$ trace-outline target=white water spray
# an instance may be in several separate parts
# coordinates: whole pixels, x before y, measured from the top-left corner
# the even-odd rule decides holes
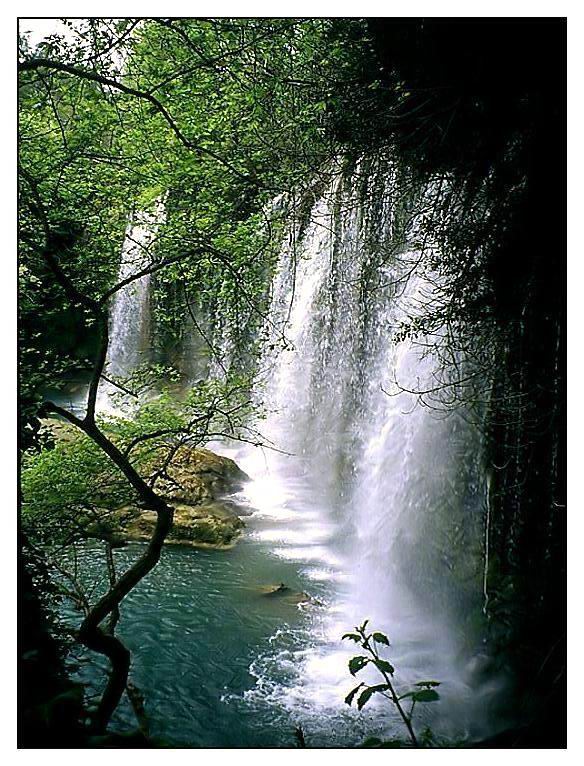
[[[143,211],[136,214],[128,226],[123,244],[117,282],[124,285],[114,295],[110,311],[110,327],[108,351],[104,372],[109,378],[126,378],[141,365],[148,362],[150,349],[150,273],[133,278],[149,268],[153,261],[153,250],[158,230],[165,217],[164,201],[158,199],[152,211]],[[101,410],[112,409],[112,396],[121,390],[110,383],[100,385],[99,405]]]
[[[289,456],[268,450],[241,449],[235,457],[254,480],[247,492],[256,510],[256,535],[275,544],[274,554],[297,561],[309,579],[332,582],[329,608],[315,612],[311,628],[311,648],[279,654],[283,669],[291,661],[297,672],[296,682],[272,683],[274,654],[253,664],[259,685],[247,698],[263,697],[293,710],[310,727],[310,715],[344,715],[342,701],[351,684],[345,665],[351,649],[340,644],[341,634],[366,618],[392,637],[392,657],[405,683],[436,676],[443,681],[444,698],[459,701],[458,731],[472,725],[469,700],[479,698],[470,685],[477,637],[469,616],[481,612],[482,580],[482,546],[486,494],[480,432],[457,413],[432,408],[414,392],[436,387],[439,364],[430,339],[402,340],[397,332],[431,300],[433,283],[411,266],[420,260],[414,220],[401,247],[396,245],[398,194],[395,169],[391,165],[375,169],[363,178],[359,164],[351,178],[337,179],[315,205],[303,230],[294,229],[284,244],[274,282],[268,330],[271,338],[261,364],[260,389],[268,415],[259,428],[266,439]]]

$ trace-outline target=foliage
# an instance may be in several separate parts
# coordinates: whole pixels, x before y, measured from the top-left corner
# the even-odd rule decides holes
[[[56,258],[79,290],[97,301],[115,286],[124,231],[132,216],[163,196],[168,215],[147,255],[156,274],[156,292],[162,297],[182,285],[176,301],[160,300],[155,303],[157,322],[176,336],[192,302],[204,304],[220,323],[233,325],[237,344],[249,339],[262,318],[266,291],[279,240],[278,214],[269,213],[269,201],[282,192],[291,194],[293,215],[305,190],[337,150],[329,119],[336,86],[349,66],[360,21],[349,23],[354,33],[339,37],[338,22],[330,19],[123,19],[88,19],[69,22],[70,38],[51,37],[33,52],[24,37],[20,43],[23,66],[40,58],[75,68],[82,76],[50,66],[21,71],[20,95],[21,239],[21,381],[23,398],[30,401],[31,416],[46,391],[78,369],[91,367],[96,351],[95,322],[83,307],[69,305],[45,264],[41,208],[58,240],[54,244]],[[84,77],[85,71],[157,99],[159,110],[144,98]]]
[[[354,632],[345,633],[341,639],[352,641],[361,648],[366,654],[356,655],[349,660],[349,671],[354,677],[368,666],[373,667],[382,678],[384,682],[372,685],[362,681],[345,696],[345,703],[351,706],[355,700],[358,710],[362,710],[375,695],[382,696],[394,705],[407,729],[411,743],[415,748],[424,742],[415,735],[412,720],[416,704],[438,701],[440,697],[436,689],[441,683],[434,680],[424,680],[416,682],[411,690],[397,692],[394,681],[395,667],[380,654],[380,647],[391,645],[386,635],[378,631],[367,632],[368,619],[361,625],[355,628]],[[402,745],[399,740],[384,741],[371,737],[363,743],[363,747],[398,747]],[[402,704],[404,700],[411,703],[410,709],[406,712]]]
[[[72,428],[67,428],[65,436],[57,441],[54,447],[27,453],[23,457],[21,483],[23,499],[22,510],[22,525],[35,540],[46,543],[63,543],[84,533],[85,529],[100,510],[111,510],[134,500],[134,494],[125,478],[104,453],[90,438]]]
[[[39,450],[31,449],[24,453],[21,478],[22,496],[22,524],[33,540],[47,544],[68,544],[89,535],[96,522],[105,523],[109,512],[137,502],[138,498],[123,474],[100,447],[87,435],[59,420],[52,420],[48,425],[54,436],[54,442]],[[160,467],[171,461],[178,445],[196,446],[207,440],[225,435],[234,438],[257,438],[254,432],[245,425],[251,407],[247,391],[247,380],[233,377],[228,382],[207,381],[191,389],[181,403],[167,391],[138,407],[131,419],[111,415],[102,419],[103,430],[117,447],[124,452],[141,475],[153,483],[160,474]]]

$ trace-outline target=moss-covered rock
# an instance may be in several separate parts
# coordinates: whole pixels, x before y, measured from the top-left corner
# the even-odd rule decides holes
[[[207,504],[224,496],[239,491],[249,477],[229,458],[218,455],[207,449],[190,447],[183,444],[175,453],[166,471],[166,476],[157,480],[154,488],[170,502],[192,505]]]
[[[201,547],[231,548],[245,526],[240,517],[251,513],[232,496],[240,490],[249,478],[232,459],[217,454],[207,449],[184,444],[176,446],[170,442],[161,450],[153,450],[150,457],[136,465],[141,474],[175,511],[173,526],[165,542]],[[66,500],[74,510],[70,517],[64,514],[64,524],[70,518],[74,521],[76,534],[81,538],[93,538],[106,541],[115,547],[120,547],[131,541],[147,541],[151,538],[156,519],[156,514],[137,505],[126,479],[115,470],[108,458],[96,447],[97,460],[91,451],[92,445],[75,427],[59,419],[51,418],[41,422],[58,446],[69,450],[60,463],[69,461],[73,466],[65,476],[70,487],[80,463],[79,457],[89,456],[82,465],[86,477],[91,476],[93,483],[86,492],[80,492]],[[114,493],[110,491],[115,479],[125,491]],[[62,496],[56,494],[55,503],[58,507],[62,501]],[[113,431],[111,435],[115,439],[118,435]],[[56,450],[47,453],[55,456]],[[111,472],[104,473],[103,466]]]
[[[166,540],[167,544],[186,545],[201,548],[232,548],[245,525],[240,517],[250,513],[228,496],[242,488],[248,477],[233,460],[205,449],[183,445],[177,450],[165,471],[164,476],[156,480],[154,487],[174,509],[174,522]],[[156,513],[125,505],[109,517],[110,535],[117,541],[120,537],[129,542],[150,540],[156,521]]]
[[[227,510],[219,501],[208,505],[194,506],[183,504],[175,505],[174,520],[172,528],[165,543],[224,549],[233,547],[244,526],[243,521],[231,510]],[[149,541],[156,521],[156,512],[125,508],[116,517],[121,521],[116,536],[121,536],[127,541]]]
[[[183,445],[177,451],[166,469],[164,478],[158,478],[153,487],[174,509],[174,519],[172,528],[166,539],[166,544],[178,544],[204,548],[229,549],[233,546],[245,526],[240,517],[251,512],[229,497],[242,488],[248,477],[232,459],[215,454],[208,449],[188,447]],[[151,538],[156,520],[156,513],[129,504],[106,514],[103,518],[88,528],[89,535],[106,540],[115,546],[123,545],[127,542],[146,542]]]

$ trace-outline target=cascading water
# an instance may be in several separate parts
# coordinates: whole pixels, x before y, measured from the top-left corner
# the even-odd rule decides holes
[[[392,655],[403,684],[434,676],[442,681],[444,718],[436,719],[443,733],[462,735],[474,730],[473,701],[484,707],[494,688],[475,689],[475,676],[486,661],[477,645],[482,593],[482,542],[486,497],[480,432],[463,413],[432,406],[415,392],[437,388],[439,360],[433,349],[440,338],[401,339],[397,331],[431,301],[434,282],[411,266],[421,261],[415,215],[404,221],[397,169],[389,162],[371,167],[358,164],[351,176],[338,177],[312,210],[308,222],[293,227],[283,247],[274,282],[267,331],[271,337],[259,368],[257,393],[268,415],[259,428],[266,441],[279,450],[240,448],[234,456],[253,479],[246,493],[256,510],[255,536],[274,545],[274,554],[296,562],[308,580],[328,582],[327,606],[315,609],[303,645],[294,649],[282,631],[273,641],[279,650],[268,652],[251,666],[258,685],[245,696],[251,705],[267,701],[290,709],[308,731],[317,716],[347,717],[342,701],[352,684],[345,665],[352,648],[340,644],[341,634],[366,618],[392,638]],[[285,684],[273,679],[286,675]]]
[[[253,508],[244,537],[231,552],[168,550],[154,573],[127,599],[121,629],[135,657],[133,676],[151,702],[159,734],[174,737],[176,716],[190,710],[184,744],[255,745],[289,744],[294,725],[301,725],[311,746],[358,744],[366,735],[403,736],[403,726],[386,700],[374,700],[360,713],[342,702],[354,683],[346,666],[356,647],[340,641],[342,634],[365,619],[389,635],[398,688],[429,678],[440,680],[441,702],[418,712],[417,727],[427,723],[446,738],[479,737],[493,730],[492,714],[501,691],[480,641],[484,585],[483,537],[488,526],[481,435],[468,410],[442,407],[440,393],[427,397],[415,392],[440,389],[445,379],[440,351],[443,329],[430,338],[402,338],[401,327],[431,306],[438,279],[420,267],[426,242],[419,223],[434,193],[431,185],[408,198],[397,163],[365,160],[337,175],[308,213],[289,227],[275,272],[253,395],[265,416],[256,423],[265,446],[236,443],[210,445],[234,458],[251,478],[242,497]],[[149,279],[143,277],[119,291],[113,304],[107,373],[125,377],[139,364],[147,347]],[[120,268],[120,280],[143,269],[165,211],[159,205],[154,215],[141,217],[129,230]],[[209,374],[222,378],[231,358],[231,327],[225,326],[225,338],[211,336],[213,351]],[[299,607],[262,596],[262,586],[281,583],[308,594]],[[133,721],[131,709],[119,709],[121,727]],[[207,336],[205,316],[194,315],[199,334]],[[193,362],[193,378],[207,366]]]
[[[128,282],[114,294],[110,311],[110,327],[108,351],[104,372],[110,378],[126,378],[142,364],[148,362],[150,345],[150,274],[146,274]],[[152,211],[143,211],[136,213],[127,228],[123,244],[117,283],[123,283],[140,273],[152,263],[152,249],[155,243],[158,230],[165,217],[165,203],[159,199],[155,203]],[[113,384],[101,384],[99,402],[101,410],[111,407],[111,398],[118,390]]]

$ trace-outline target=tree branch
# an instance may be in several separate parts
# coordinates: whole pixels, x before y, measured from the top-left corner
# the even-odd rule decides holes
[[[172,130],[177,138],[185,147],[198,153],[212,158],[241,179],[256,186],[262,185],[257,178],[240,171],[229,162],[212,150],[201,146],[187,138],[161,101],[149,92],[132,87],[112,78],[86,69],[53,59],[41,58],[34,58],[18,63],[18,72],[36,71],[42,69],[49,69],[65,73],[106,86],[150,103],[164,119]]]

